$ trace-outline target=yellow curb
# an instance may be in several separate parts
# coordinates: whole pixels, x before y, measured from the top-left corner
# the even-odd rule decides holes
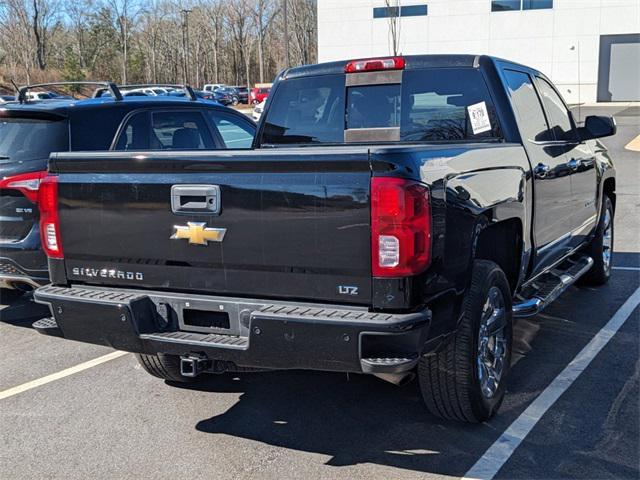
[[[640,152],[640,134],[625,146],[625,149],[633,151]]]

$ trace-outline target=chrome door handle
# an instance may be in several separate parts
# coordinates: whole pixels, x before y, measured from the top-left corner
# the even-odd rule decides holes
[[[536,177],[541,179],[546,177],[548,173],[549,173],[551,169],[548,165],[540,163],[534,167],[534,174]]]
[[[567,161],[567,166],[572,170],[574,171],[578,169],[581,163],[581,162],[575,159],[571,159],[568,163]]]

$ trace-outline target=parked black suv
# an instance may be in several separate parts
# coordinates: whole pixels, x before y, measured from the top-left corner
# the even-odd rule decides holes
[[[199,100],[189,87],[185,97],[167,96],[146,97],[140,96],[124,97],[115,85],[109,83],[109,88],[99,88],[93,98],[80,100],[67,98],[42,101],[26,101],[26,94],[33,86],[21,89],[19,102],[2,105],[0,109],[0,289],[28,290],[49,282],[47,259],[40,247],[39,212],[38,208],[40,180],[46,175],[47,163],[51,152],[71,151],[134,150],[142,149],[163,150],[223,149],[251,145],[256,125],[245,116],[233,110],[209,101]]]

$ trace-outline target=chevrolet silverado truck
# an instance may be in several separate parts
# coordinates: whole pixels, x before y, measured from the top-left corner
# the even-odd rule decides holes
[[[605,283],[610,277],[615,200],[615,169],[606,149],[597,139],[616,133],[613,118],[591,116],[579,127],[552,83],[537,70],[489,56],[427,55],[356,60],[290,68],[278,75],[251,148],[225,151],[61,153],[51,155],[48,175],[41,181],[43,247],[48,256],[52,284],[36,290],[36,301],[49,305],[53,317],[33,324],[39,332],[135,353],[146,372],[172,382],[191,381],[200,374],[279,369],[307,369],[372,374],[400,385],[416,375],[426,406],[435,416],[477,423],[494,416],[503,399],[510,366],[514,318],[537,314],[577,280],[594,285]]]

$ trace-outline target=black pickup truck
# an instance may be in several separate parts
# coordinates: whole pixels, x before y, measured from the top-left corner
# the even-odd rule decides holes
[[[510,365],[513,317],[535,315],[578,279],[591,284],[604,284],[610,276],[615,200],[615,170],[605,147],[596,138],[615,134],[615,123],[609,117],[589,117],[579,128],[555,88],[543,74],[530,68],[488,56],[424,55],[337,62],[287,69],[277,77],[251,149],[233,151],[60,153],[51,156],[48,176],[41,182],[43,196],[41,222],[52,283],[35,291],[36,301],[50,305],[53,318],[40,320],[33,326],[42,333],[134,352],[148,373],[172,381],[189,381],[201,373],[271,369],[312,369],[373,374],[400,385],[417,374],[427,408],[440,417],[473,422],[488,420],[501,406]]]

